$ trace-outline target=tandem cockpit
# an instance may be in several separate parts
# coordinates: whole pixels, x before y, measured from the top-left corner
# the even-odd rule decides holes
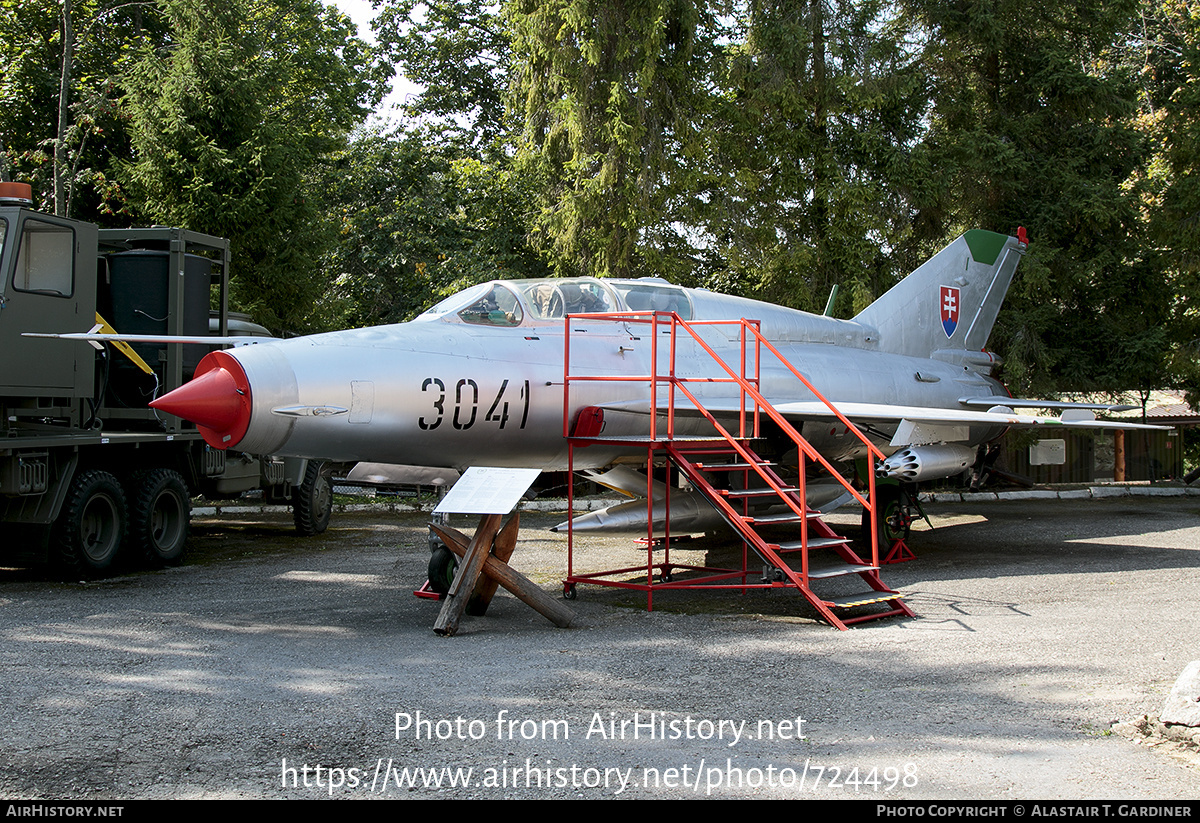
[[[662,311],[674,312],[684,320],[692,320],[692,304],[686,290],[658,278],[647,278],[636,280],[599,280],[590,278],[491,281],[476,285],[443,300],[417,317],[417,321],[439,321],[497,327],[561,325],[563,318],[569,314]]]

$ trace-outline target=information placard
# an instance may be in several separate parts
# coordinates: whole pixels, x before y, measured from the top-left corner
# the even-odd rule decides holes
[[[466,470],[434,510],[435,513],[484,514],[505,514],[512,511],[533,482],[542,472],[538,469],[503,468],[495,467],[472,467]]]

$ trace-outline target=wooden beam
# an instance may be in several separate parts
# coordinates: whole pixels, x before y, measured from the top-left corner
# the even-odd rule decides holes
[[[457,632],[459,623],[477,583],[485,562],[489,555],[493,541],[500,528],[502,516],[498,514],[489,514],[482,517],[471,542],[458,566],[455,577],[442,602],[442,607],[434,627],[435,634],[452,636]]]
[[[1125,431],[1121,429],[1117,429],[1113,431],[1114,437],[1114,482],[1125,482],[1126,478],[1126,461],[1125,438]]]
[[[564,628],[570,626],[574,619],[574,614],[570,609],[553,597],[549,595],[526,577],[494,557],[488,556],[485,560],[483,571],[485,575],[498,581],[505,589],[558,626]],[[452,552],[461,558],[465,556],[472,541],[463,533],[449,527],[431,524],[431,528]]]
[[[507,564],[515,549],[519,527],[519,512],[514,512],[495,537],[491,553],[498,561]],[[496,579],[485,574],[478,581],[466,609],[466,614],[473,616],[484,616],[491,601],[500,585]]]

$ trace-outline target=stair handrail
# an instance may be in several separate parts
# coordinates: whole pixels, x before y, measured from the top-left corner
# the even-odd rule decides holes
[[[651,386],[650,414],[652,439],[657,436],[657,384],[663,381],[671,386],[667,403],[668,435],[672,437],[676,388],[680,389],[694,406],[749,462],[754,463],[738,446],[735,439],[684,384],[697,381],[677,377],[675,371],[676,329],[682,327],[691,337],[730,378],[729,382],[736,382],[742,391],[739,414],[744,422],[746,395],[754,401],[756,415],[761,408],[809,459],[815,460],[869,512],[869,522],[875,522],[875,472],[867,471],[868,493],[866,499],[840,474],[760,392],[756,384],[761,370],[761,357],[755,357],[756,379],[752,381],[732,369],[692,326],[740,325],[743,350],[745,346],[745,330],[749,329],[759,345],[763,345],[864,445],[872,459],[883,460],[885,456],[856,425],[847,418],[795,368],[761,332],[756,321],[747,319],[686,321],[673,311],[639,311],[571,314],[565,318],[564,391],[564,435],[567,431],[566,417],[569,412],[570,361],[569,352],[571,323],[572,319],[591,319],[614,322],[650,323],[652,330],[651,375],[594,377],[576,376],[576,380],[597,379],[631,381],[648,380]],[[669,376],[659,376],[657,325],[664,321],[670,324]],[[786,493],[755,464],[755,470],[798,515],[804,514],[791,503]],[[871,528],[873,563],[878,564],[878,529]]]
[[[568,377],[564,380],[564,388],[570,379],[581,380],[593,379],[627,381],[647,380],[653,384],[665,382],[673,386],[696,381],[675,376],[674,346],[675,327],[682,327],[729,376],[731,382],[735,382],[812,459],[816,460],[865,506],[870,506],[841,475],[773,406],[750,380],[734,371],[695,330],[692,326],[737,324],[748,330],[766,348],[864,445],[871,456],[881,461],[886,457],[878,447],[782,355],[757,327],[754,321],[743,318],[738,320],[686,321],[674,312],[635,312],[584,313],[569,315],[568,319],[587,319],[649,323],[655,328],[661,317],[671,323],[672,347],[669,363],[671,374],[665,377],[658,375],[658,356],[652,358],[650,375],[588,377],[584,376]],[[688,397],[706,416],[711,417],[692,393],[685,391]],[[657,419],[657,403],[654,397],[650,409],[651,419]],[[673,392],[668,403],[668,418],[674,417]],[[564,370],[569,372],[569,355],[565,359]],[[567,344],[569,353],[570,327],[567,323]],[[657,334],[651,347],[657,346]],[[873,483],[874,473],[869,471],[869,476]],[[755,358],[757,371],[759,358]],[[741,412],[745,413],[744,400]]]
[[[868,514],[868,522],[874,525],[876,518],[875,471],[868,471],[866,499],[845,480],[842,476],[761,393],[757,387],[735,372],[692,327],[691,323],[682,319],[674,312],[669,312],[672,332],[671,384],[672,388],[668,416],[674,416],[674,387],[678,387],[740,453],[738,445],[693,394],[683,384],[676,381],[674,373],[675,327],[680,325],[709,355],[756,403],[756,413],[760,407],[793,441],[804,455],[815,460],[861,504]],[[788,370],[826,406],[867,449],[868,455],[879,460],[885,459],[883,453],[820,392],[762,335],[757,323],[741,317],[743,333],[748,329],[760,346],[764,345]],[[807,546],[807,521],[790,499],[759,466],[754,465],[755,470],[793,511],[802,517],[802,542]],[[871,526],[872,564],[877,566],[879,561],[878,530]],[[806,506],[804,468],[802,460],[799,466],[800,476],[801,501]],[[761,374],[761,357],[755,357],[756,373]],[[805,551],[803,574],[807,580],[807,553]],[[728,321],[696,321],[697,325]],[[651,370],[657,374],[657,357]],[[745,417],[744,397],[740,414]]]

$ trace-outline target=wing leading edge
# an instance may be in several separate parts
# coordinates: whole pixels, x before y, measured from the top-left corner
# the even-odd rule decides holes
[[[962,426],[987,426],[1025,428],[1054,427],[1114,429],[1170,430],[1168,426],[1096,419],[1093,410],[1097,404],[1064,404],[1051,401],[1014,401],[1004,398],[1024,408],[1060,408],[1065,411],[1060,417],[1019,413],[1012,408],[998,403],[985,410],[908,406],[878,403],[849,402],[835,404],[840,412],[853,421],[885,423],[904,423]],[[836,419],[833,409],[819,401],[787,401],[774,404],[774,408],[791,422]],[[735,399],[705,401],[705,408],[713,414],[737,414],[743,409]],[[649,414],[651,404],[647,400],[621,403],[603,404],[602,408],[618,411]],[[700,412],[686,400],[678,399],[675,404],[676,414],[694,415]],[[659,413],[667,411],[666,403],[658,402]]]

